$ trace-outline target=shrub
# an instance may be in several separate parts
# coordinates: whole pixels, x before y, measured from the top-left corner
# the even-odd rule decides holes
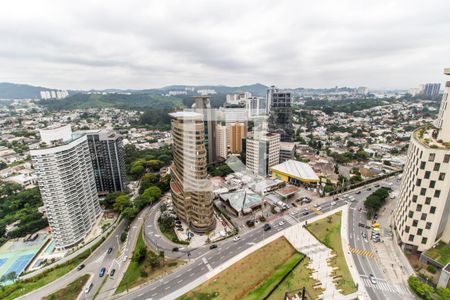
[[[408,283],[410,287],[417,295],[423,299],[428,300],[432,300],[432,297],[434,290],[432,287],[425,283],[422,283],[418,278],[414,276],[410,276],[408,279]]]
[[[429,264],[427,267],[427,271],[433,274],[437,273],[436,272],[436,269],[433,265]]]

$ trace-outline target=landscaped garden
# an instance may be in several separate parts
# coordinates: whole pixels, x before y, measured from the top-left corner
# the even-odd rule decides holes
[[[345,295],[350,294],[356,291],[355,284],[352,279],[351,274],[347,265],[342,247],[340,231],[341,229],[341,211],[335,214],[312,223],[307,226],[308,231],[312,234],[324,245],[333,250],[335,257],[331,259],[330,264],[333,269],[336,268],[333,273],[333,276],[336,277],[335,283],[337,288]]]

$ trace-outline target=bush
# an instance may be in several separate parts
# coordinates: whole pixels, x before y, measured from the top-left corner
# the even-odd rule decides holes
[[[410,276],[408,279],[408,283],[410,287],[417,295],[423,299],[428,300],[432,300],[433,298],[432,297],[434,290],[432,287],[425,283],[421,282],[418,278],[414,276]]]
[[[433,274],[437,273],[436,272],[436,269],[433,265],[429,264],[427,267],[427,271]]]
[[[127,233],[126,232],[122,232],[120,238],[120,240],[122,243],[126,241],[127,235]]]

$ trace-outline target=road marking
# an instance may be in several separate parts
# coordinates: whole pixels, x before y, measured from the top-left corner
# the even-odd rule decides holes
[[[182,278],[181,280],[177,281],[178,284],[183,282]]]
[[[370,257],[372,258],[376,256],[375,255],[373,252],[366,250],[362,249],[354,248],[349,245],[349,249],[352,253],[363,256]]]
[[[208,269],[209,271],[213,270],[213,269],[209,263],[208,262],[206,258],[204,257],[203,256],[202,260]],[[203,271],[203,268],[202,269]]]
[[[182,274],[180,274],[175,277],[176,278],[177,278],[181,277]]]
[[[253,242],[250,242],[246,244],[250,245],[255,245],[257,243]]]

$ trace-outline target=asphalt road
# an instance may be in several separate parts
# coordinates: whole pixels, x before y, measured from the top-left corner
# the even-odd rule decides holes
[[[365,224],[369,225],[372,223],[366,219],[366,214],[363,209],[363,200],[378,188],[373,186],[376,184],[386,185],[386,183],[392,182],[391,189],[397,189],[399,183],[393,178],[387,180],[369,185],[360,190],[360,194],[356,194],[356,191],[346,194],[355,196],[355,202],[352,202],[349,207],[348,222],[349,226],[348,235],[349,245],[353,248],[352,255],[358,272],[363,281],[370,298],[376,300],[393,299],[410,299],[411,295],[405,286],[394,284],[388,281],[381,270],[382,269],[377,262],[376,254],[371,239],[371,229],[362,228],[359,224]],[[375,278],[375,283],[371,282],[369,276],[371,273]],[[363,232],[367,235],[367,239],[362,236]],[[366,190],[370,187],[372,187],[371,191]]]
[[[254,230],[247,232],[240,236],[240,240],[236,241],[229,239],[217,244],[218,248],[210,250],[208,245],[195,249],[189,249],[190,253],[190,258],[198,258],[183,267],[173,273],[157,281],[151,283],[131,292],[117,299],[162,299],[170,293],[190,283],[199,277],[207,273],[248,248],[258,243],[276,233],[295,224],[310,219],[318,214],[311,209],[308,215],[303,214],[304,208],[296,208],[290,210],[290,212],[271,222],[272,229],[266,232],[262,228],[263,224],[259,224]],[[340,200],[335,205],[331,205],[332,201],[328,201],[321,204],[321,211],[325,212],[347,204],[344,200]],[[168,247],[172,250],[171,245],[162,245],[158,240],[158,247]],[[185,252],[176,254],[176,255],[185,256]],[[146,222],[146,225],[153,225],[149,217],[150,223]],[[280,226],[280,220],[283,220],[284,224]],[[152,232],[150,226],[148,233]],[[187,247],[184,251],[188,251]]]

